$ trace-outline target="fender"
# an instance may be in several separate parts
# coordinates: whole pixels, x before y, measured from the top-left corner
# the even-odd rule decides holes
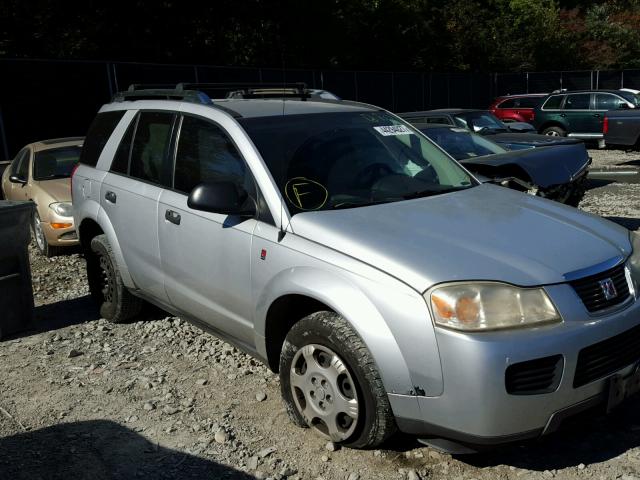
[[[106,236],[113,250],[124,285],[131,289],[135,289],[136,287],[132,279],[123,257],[121,249],[113,228],[106,213],[98,202],[88,199],[79,203],[80,207],[80,211],[76,211],[74,217],[79,232],[83,221],[87,219],[95,221],[100,227]]]
[[[307,296],[325,304],[344,317],[360,336],[373,356],[386,389],[390,393],[412,394],[414,388],[407,363],[398,344],[381,313],[359,286],[342,272],[341,274],[312,267],[295,267],[280,272],[272,278],[257,300],[255,321],[256,345],[259,354],[266,358],[265,332],[266,328],[266,318],[269,307],[280,297],[291,294],[297,294]],[[363,282],[368,280],[359,277]]]

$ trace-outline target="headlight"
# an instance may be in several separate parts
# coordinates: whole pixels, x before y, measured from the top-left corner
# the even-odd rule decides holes
[[[50,208],[54,210],[57,215],[65,217],[73,217],[72,203],[62,202],[60,203],[54,203],[50,204]]]
[[[502,329],[533,326],[545,323],[560,322],[561,318],[553,304],[543,289],[539,288],[520,288],[504,284],[487,282],[467,284],[463,283],[447,285],[433,290],[430,294],[430,301],[435,321],[438,325],[459,330],[470,331]]]
[[[640,293],[640,234],[634,232],[630,232],[630,239],[633,251],[627,263],[629,279],[633,290],[631,293],[637,298]]]

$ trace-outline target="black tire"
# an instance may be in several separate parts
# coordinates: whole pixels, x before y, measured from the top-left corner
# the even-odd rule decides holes
[[[299,350],[306,345],[320,345],[333,351],[340,357],[354,381],[359,405],[356,425],[349,437],[337,442],[350,448],[375,448],[381,444],[396,431],[395,419],[385,390],[374,361],[365,344],[344,318],[334,312],[322,311],[311,314],[297,322],[288,333],[282,348],[280,360],[280,380],[282,397],[289,416],[296,425],[307,428],[310,426],[296,405],[292,388],[290,374],[294,358]]]
[[[93,238],[91,242],[91,251],[87,258],[87,275],[91,295],[98,304],[101,316],[113,323],[122,323],[139,314],[144,302],[139,298],[131,294],[124,285],[111,247],[106,236],[102,234]]]
[[[48,258],[51,258],[60,255],[62,249],[61,247],[51,246],[47,241],[41,226],[39,224],[40,220],[39,216],[37,212],[35,212],[32,221],[32,231],[37,249],[39,250],[41,254]]]
[[[564,137],[568,134],[567,133],[564,129],[558,126],[551,126],[546,128],[541,132],[543,135]]]
[[[570,190],[568,195],[564,203],[569,206],[578,207],[580,203],[584,197],[586,193],[587,187],[587,182],[586,178],[573,182],[570,186]]]

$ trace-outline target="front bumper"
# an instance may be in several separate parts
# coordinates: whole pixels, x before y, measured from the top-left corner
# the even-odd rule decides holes
[[[640,324],[640,301],[632,301],[613,313],[598,317],[589,315],[569,285],[554,285],[546,289],[563,315],[564,323],[531,329],[469,334],[437,328],[437,339],[443,372],[444,388],[443,394],[436,397],[396,395],[388,395],[401,431],[424,437],[442,437],[473,445],[492,445],[538,436],[555,430],[563,418],[593,406],[606,399],[610,377],[616,374],[627,374],[633,367],[633,363],[579,387],[573,387],[579,351],[584,348],[624,332]],[[505,374],[509,365],[555,355],[563,355],[563,367],[560,380],[555,390],[549,393],[516,395],[507,393]],[[640,345],[636,357],[640,360]]]
[[[49,216],[50,217],[48,222],[42,222],[41,226],[48,244],[52,246],[70,246],[79,245],[79,240],[75,227],[73,217],[63,217],[59,216],[52,212]],[[71,224],[71,226],[63,228],[54,228],[51,224]]]

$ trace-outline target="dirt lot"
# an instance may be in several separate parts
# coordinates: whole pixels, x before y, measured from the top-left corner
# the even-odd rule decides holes
[[[229,345],[161,312],[149,312],[142,321],[115,326],[100,319],[87,295],[83,259],[74,254],[48,260],[31,250],[38,330],[0,343],[0,479],[64,479],[249,478],[350,480],[365,479],[508,479],[551,478],[640,479],[640,411],[633,401],[608,418],[592,414],[571,421],[560,432],[539,441],[509,447],[481,455],[450,457],[400,435],[392,439],[384,450],[360,451],[340,449],[288,422],[280,400],[278,377]],[[640,184],[595,181],[580,208],[604,216],[635,230],[640,229]],[[640,154],[592,150],[595,165],[640,165]]]

